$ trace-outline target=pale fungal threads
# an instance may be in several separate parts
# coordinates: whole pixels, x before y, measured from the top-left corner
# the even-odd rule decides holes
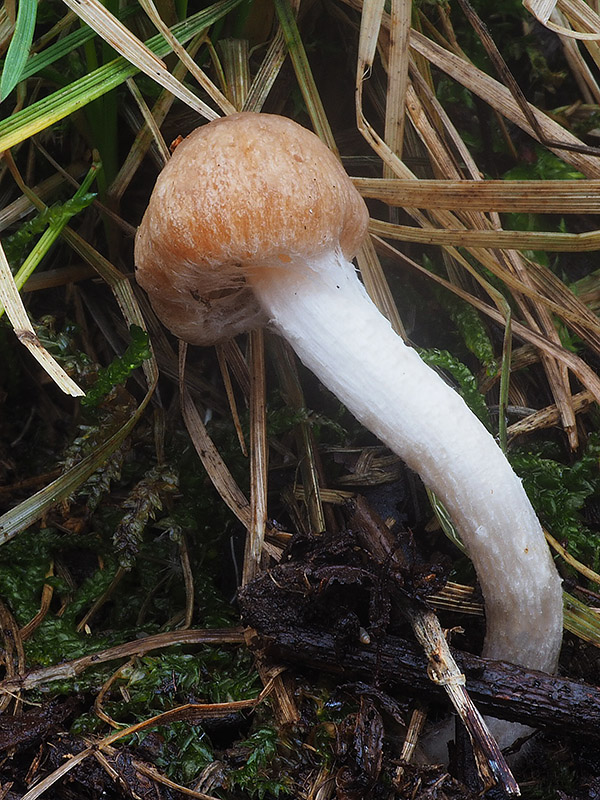
[[[367,295],[351,262],[366,234],[368,216],[365,204],[333,154],[311,133],[287,118],[244,112],[203,125],[182,142],[159,177],[136,239],[137,280],[147,291],[157,315],[178,336],[191,343],[210,345],[265,323],[288,340],[300,358],[367,428],[403,459],[446,506],[474,564],[485,600],[487,625],[483,655],[550,672],[556,667],[562,636],[562,587],[538,520],[519,480],[494,440],[463,400],[398,337]],[[195,301],[191,290],[211,299],[210,306]],[[238,266],[244,269],[245,282],[240,286]]]

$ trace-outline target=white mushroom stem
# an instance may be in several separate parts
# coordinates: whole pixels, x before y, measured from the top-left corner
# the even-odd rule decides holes
[[[552,673],[556,666],[562,638],[562,588],[541,527],[520,481],[491,435],[463,401],[393,330],[367,295],[353,268],[338,251],[305,265],[266,266],[250,272],[249,281],[272,326],[289,341],[304,364],[343,402],[356,418],[421,476],[426,486],[441,499],[454,521],[476,570],[485,600],[487,627],[483,655]]]

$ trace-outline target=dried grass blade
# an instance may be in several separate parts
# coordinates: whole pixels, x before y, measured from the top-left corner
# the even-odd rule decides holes
[[[266,54],[252,82],[245,100],[243,110],[248,111],[258,111],[262,108],[287,56],[287,48],[283,31],[280,27],[270,44]]]
[[[448,246],[491,249],[495,248],[521,250],[533,250],[557,252],[591,252],[600,249],[600,230],[577,234],[495,230],[439,229],[430,228],[424,229],[394,224],[372,219],[369,224],[369,229],[372,233],[402,241]]]
[[[0,231],[4,230],[19,221],[30,213],[35,207],[30,198],[25,195],[22,195],[0,210]],[[32,188],[32,192],[42,199],[55,193],[66,181],[65,175],[55,173]],[[87,168],[82,162],[67,167],[66,173],[70,174],[79,175]]]
[[[15,6],[14,2],[4,2],[0,7],[0,54],[3,54],[8,46],[11,37],[14,31],[15,19],[16,19]]]
[[[356,111],[357,127],[372,149],[380,155],[384,164],[386,175],[401,175],[407,178],[412,177],[412,173],[407,169],[392,147],[377,134],[365,117],[362,106],[363,85],[373,65],[381,23],[384,13],[384,3],[379,0],[365,5],[362,9],[356,76]],[[368,241],[362,247],[357,258],[367,290],[379,309],[390,321],[395,329],[401,336],[404,330],[395,302],[372,243]],[[404,104],[404,92],[402,85],[396,89],[391,87],[392,117],[398,121],[398,102]],[[400,40],[402,40],[402,31],[408,36],[409,28],[402,28],[402,11],[399,20],[400,28]],[[403,68],[400,64],[400,53],[396,52],[396,65],[402,74]],[[410,11],[405,6],[404,17]],[[403,121],[404,109],[400,116]],[[406,79],[400,83],[406,85]],[[396,140],[396,146],[401,149]]]
[[[552,394],[560,414],[562,426],[567,436],[570,448],[573,452],[579,447],[579,441],[568,370],[566,365],[553,359],[546,354],[542,352],[541,359],[550,387]],[[525,317],[532,329],[540,330],[549,340],[560,346],[561,340],[553,319],[546,308],[542,304],[534,305],[530,321]],[[521,307],[528,309],[530,305],[522,298],[520,302]],[[527,273],[522,277],[527,278]]]
[[[366,3],[364,8],[360,5],[362,11],[355,88],[355,104],[357,128],[372,149],[377,153],[393,175],[408,178],[414,177],[411,172],[391,149],[368,121],[363,110],[363,86],[369,75],[373,64],[381,22],[384,17],[382,0],[376,0],[376,2]],[[389,28],[389,16],[386,22]]]
[[[591,347],[600,353],[600,329],[597,317],[550,270],[526,258],[526,266],[521,263],[522,258],[517,259],[518,253],[512,249],[507,249],[494,256],[491,251],[472,248],[470,253],[487,268],[500,278],[517,294],[522,294],[556,314],[570,324],[571,328],[587,342]],[[493,299],[499,309],[504,312],[503,302],[471,265],[454,252],[453,258],[458,258],[460,264],[467,269]],[[425,230],[432,230],[432,224],[427,218],[415,209],[407,209]],[[458,221],[455,215],[438,211],[439,222],[448,227],[457,225]],[[554,324],[547,319],[546,326],[554,337]],[[544,313],[541,308],[538,313]],[[477,217],[473,220],[478,223]]]
[[[127,87],[134,99],[141,113],[145,123],[157,147],[160,157],[165,166],[171,154],[163,138],[158,125],[142,94],[138,88],[133,78],[129,78],[126,82]]]
[[[500,377],[499,400],[498,439],[499,445],[505,454],[507,450],[507,420],[506,411],[508,404],[510,380],[510,368],[512,357],[512,334],[511,330],[512,318],[512,311],[509,309],[506,319],[504,333]]]
[[[274,0],[275,7],[300,89],[308,110],[315,132],[333,151],[337,153],[337,148],[309,63],[306,53],[289,0]]]
[[[551,271],[532,261],[527,261],[528,268],[534,281],[533,286],[520,280],[513,272],[508,270],[495,258],[491,257],[490,252],[474,249],[470,254],[505,283],[512,291],[526,296],[542,304],[565,321],[593,348],[600,353],[600,321]],[[448,250],[454,259],[482,286],[504,316],[506,315],[506,301],[453,247]]]
[[[323,505],[323,491],[321,486],[317,444],[309,420],[302,419],[295,427],[297,449],[300,456],[300,468],[302,479],[301,499],[306,503],[312,531],[316,533],[334,529],[326,521]],[[289,344],[280,337],[272,337],[271,344],[274,354],[274,360],[283,396],[287,406],[297,413],[306,408],[306,404],[295,363],[295,356]]]
[[[223,62],[223,70],[226,76],[228,93],[231,100],[230,105],[232,109],[229,113],[242,110],[249,90],[250,82],[249,53],[249,44],[247,39],[228,38],[219,41],[219,48]]]
[[[361,5],[361,22],[359,39],[357,69],[357,83],[362,83],[369,75],[373,65],[378,42],[379,34],[385,6],[385,0],[372,0]]]
[[[428,154],[433,173],[437,176],[458,179],[462,175],[456,159],[444,139],[439,116],[437,120],[432,119],[430,103],[427,111],[415,89],[414,85],[410,83],[407,90],[406,106],[412,123],[412,127],[417,133]],[[413,72],[413,81],[416,76]],[[467,165],[470,160],[466,160]]]
[[[600,17],[596,11],[587,3],[582,0],[558,0],[558,8],[569,18],[572,23],[579,23],[582,28],[586,28],[598,38],[600,38]]]
[[[597,647],[600,647],[600,617],[596,611],[575,598],[567,592],[563,592],[564,610],[564,626],[569,631],[585,641],[589,642]]]
[[[61,778],[73,769],[95,751],[95,747],[88,747],[76,754],[69,757],[64,763],[22,796],[21,800],[36,800]]]
[[[167,160],[171,153],[163,148],[164,140],[160,131],[160,127],[176,99],[169,91],[163,90],[150,112],[153,122],[148,121],[139,130],[129,152],[108,191],[109,196],[116,201],[120,199],[132,180],[146,153],[154,140],[163,160]],[[191,58],[195,55],[204,38],[204,34],[198,34],[192,41],[188,49]],[[179,61],[173,70],[173,74],[176,79],[182,81],[187,71],[186,67]]]
[[[488,729],[485,721],[471,699],[466,688],[466,679],[455,661],[437,616],[431,610],[414,609],[409,606],[404,610],[404,614],[409,620],[415,637],[423,649],[428,661],[427,674],[434,683],[442,686],[468,733],[473,749],[477,765],[478,777],[485,787],[497,786],[507,796],[518,796],[522,793],[497,743]]]
[[[459,612],[476,616],[483,616],[484,612],[483,603],[473,600],[475,593],[474,587],[460,584],[454,582],[448,581],[440,592],[434,594],[429,596],[428,600],[434,608],[445,610],[454,610]]]
[[[494,256],[493,251],[471,248],[471,255],[504,281],[510,289],[542,304],[568,322],[574,330],[596,350],[600,347],[600,340],[598,336],[600,329],[597,317],[558,279],[547,269],[532,261],[527,261],[528,269],[524,273],[522,265],[516,273],[514,266],[509,269],[506,264],[513,263],[517,254],[514,249],[507,249]],[[461,264],[485,290],[502,313],[506,312],[506,301],[481,276],[468,261],[463,258],[455,248],[446,247],[446,252]],[[415,209],[408,209],[409,213],[422,225],[425,231],[433,230],[432,225],[428,218]],[[444,212],[438,212],[439,221],[446,226],[455,226],[459,223],[455,215]],[[519,274],[527,275],[527,281],[520,279]],[[383,227],[390,223],[377,223]],[[534,278],[534,283],[530,279],[530,275]]]
[[[262,329],[250,331],[250,498],[251,524],[247,532],[242,583],[246,584],[259,574],[265,534],[267,515],[268,453],[266,429],[266,394],[264,333]]]
[[[245,356],[238,343],[235,339],[230,339],[218,346],[222,349],[228,364],[245,398],[248,399],[250,394],[250,376],[248,367]]]
[[[63,0],[67,5],[119,53],[138,68],[208,120],[216,119],[219,115],[172,76],[162,61],[97,0]],[[170,34],[170,45],[174,36]]]
[[[214,444],[209,436],[198,412],[188,393],[185,383],[185,362],[187,346],[180,341],[179,366],[180,398],[183,417],[192,442],[213,484],[228,507],[248,530],[252,524],[250,504],[238,486]]]
[[[600,87],[595,76],[580,50],[577,42],[572,37],[562,36],[560,38],[566,60],[579,87],[583,101],[590,104],[600,103]],[[551,16],[551,20],[556,24],[568,29],[572,28],[560,10],[556,9]],[[594,42],[594,47],[599,46]],[[591,44],[587,44],[588,50]]]
[[[391,150],[401,158],[404,134],[404,122],[405,104],[408,80],[409,49],[408,44],[410,29],[412,6],[411,0],[392,0],[390,18],[390,40],[388,54],[387,76],[388,76],[385,117],[384,138]],[[391,177],[391,169],[384,165],[384,177]]]
[[[413,30],[411,34],[410,47],[486,102],[536,139],[536,133],[508,89],[500,83],[468,62],[452,53],[421,34]],[[586,149],[584,143],[556,122],[530,104],[529,109],[535,117],[540,130],[549,141],[563,143],[567,147]],[[600,165],[597,158],[577,150],[563,150],[553,146],[549,148],[562,159],[589,178],[600,178]]]
[[[66,11],[66,13],[53,25],[49,29],[44,31],[33,43],[32,48],[32,52],[37,53],[46,49],[50,46],[49,43],[61,37],[65,36],[65,31],[69,31],[78,17],[71,11]],[[135,9],[130,6],[124,13],[132,12]]]
[[[227,359],[227,352],[222,344],[217,344],[215,348],[220,370],[228,401],[229,406],[241,451],[244,456],[248,458],[248,452],[240,419]]]
[[[581,214],[600,214],[600,180],[550,180],[514,181],[492,180],[413,180],[365,178],[353,178],[354,185],[364,197],[378,199],[390,205],[410,208],[433,209],[491,211],[513,213]]]
[[[580,381],[593,395],[596,401],[600,403],[600,379],[593,369],[579,357],[562,347],[550,342],[542,335],[513,320],[513,334],[519,338],[534,345],[538,348],[564,363]],[[495,321],[504,326],[505,317],[501,312],[455,285],[434,273],[430,272],[412,259],[383,240],[375,236],[375,244],[380,251],[407,264],[413,269],[439,284],[469,303]]]
[[[137,325],[146,331],[146,324],[138,303],[128,279],[103,256],[76,232],[68,227],[63,230],[62,235],[73,250],[79,254],[97,273],[110,287],[128,326]],[[143,363],[142,368],[151,391],[158,380],[158,369],[154,355]]]
[[[600,39],[600,18],[590,6],[580,0],[559,0],[558,4],[555,0],[524,0],[523,5],[541,24],[558,34],[565,37],[589,41],[596,41]],[[555,7],[564,13],[571,22],[584,30],[567,27],[552,21],[551,17]]]
[[[190,73],[225,114],[232,114],[236,110],[233,105],[195,62],[183,47],[163,20],[152,0],[139,0],[140,4],[157,29],[169,43],[173,51],[187,68]]]
[[[40,607],[36,614],[21,628],[19,632],[21,641],[25,641],[30,638],[44,620],[49,611],[54,593],[54,588],[52,584],[45,582],[42,588],[40,602]],[[52,561],[49,568],[46,573],[45,577],[50,578],[54,578],[55,574],[54,569],[54,561]],[[13,677],[8,675],[7,669],[7,677]]]
[[[600,575],[579,561],[570,554],[563,545],[558,542],[548,531],[544,531],[547,540],[551,546],[566,562],[587,579],[600,586]]]
[[[550,17],[557,4],[557,0],[523,0],[523,5],[538,21],[544,25]]]
[[[406,338],[406,333],[395,302],[388,283],[371,240],[367,238],[357,256],[357,261],[365,287],[369,295],[383,315],[387,317],[396,333]]]
[[[518,436],[555,426],[560,422],[560,413],[556,405],[552,405],[531,414],[508,426],[507,433],[510,440]],[[586,410],[597,401],[589,390],[585,390],[572,396],[572,404],[575,413]]]
[[[26,662],[23,637],[16,620],[10,609],[0,600],[0,629],[2,633],[2,640],[3,658],[5,665],[5,679],[13,680],[24,670]],[[13,699],[17,699],[15,713],[18,713],[20,687],[16,687],[10,695],[7,694],[0,698],[0,713],[5,713],[10,706]]]
[[[591,347],[600,354],[600,340],[597,315],[593,313],[577,295],[546,267],[528,259],[526,263],[528,272],[532,277],[534,285],[540,294],[540,300],[570,325],[573,330]]]
[[[52,379],[65,393],[75,397],[84,396],[83,390],[75,383],[42,345],[39,340],[30,321],[24,306],[2,246],[0,244],[0,302],[4,308],[19,341],[24,345]]]

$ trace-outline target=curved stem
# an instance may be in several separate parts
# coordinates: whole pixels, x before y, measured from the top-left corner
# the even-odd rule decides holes
[[[461,399],[395,332],[369,299],[352,266],[337,252],[316,263],[261,267],[249,279],[273,327],[289,341],[301,359],[368,429],[407,463],[440,498],[451,515],[477,571],[486,606],[487,629],[483,655],[550,672],[556,667],[562,636],[562,587],[538,520],[519,479],[491,435]]]

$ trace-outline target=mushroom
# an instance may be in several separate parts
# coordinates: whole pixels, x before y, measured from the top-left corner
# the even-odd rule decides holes
[[[367,208],[337,159],[315,135],[287,118],[267,114],[239,113],[200,126],[180,144],[159,177],[135,240],[136,280],[147,291],[156,314],[173,333],[191,344],[210,345],[265,323],[288,341],[304,364],[343,402],[356,418],[413,469],[445,505],[474,564],[484,597],[487,623],[483,655],[551,673],[556,668],[562,637],[562,588],[541,527],[520,481],[492,436],[455,391],[398,336],[367,295],[351,262],[367,232]]]

